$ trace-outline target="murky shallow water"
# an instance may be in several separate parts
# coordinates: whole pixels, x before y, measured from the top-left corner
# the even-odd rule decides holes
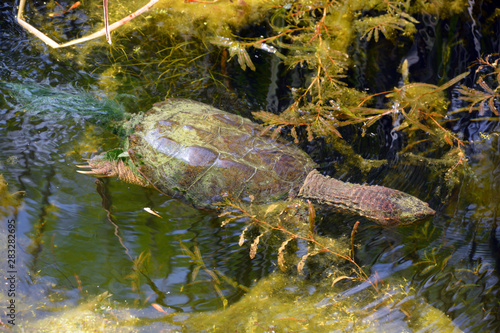
[[[2,107],[2,118],[8,125],[3,128],[0,143],[2,150],[2,174],[13,190],[26,192],[19,213],[15,216],[20,249],[18,260],[26,265],[20,276],[30,276],[25,286],[42,281],[54,283],[54,291],[73,290],[79,286],[93,295],[108,290],[118,300],[148,300],[189,311],[215,308],[218,303],[209,282],[187,286],[195,266],[180,246],[180,242],[191,249],[196,245],[204,255],[205,264],[220,270],[243,285],[248,285],[265,270],[260,261],[250,261],[245,250],[237,245],[238,228],[220,228],[220,221],[214,213],[195,209],[178,201],[166,198],[154,191],[122,183],[115,180],[105,180],[96,185],[93,178],[76,173],[76,167],[89,152],[82,152],[100,142],[104,150],[119,144],[119,140],[110,133],[88,126],[82,130],[82,122],[60,119],[42,120],[14,108],[9,110]],[[148,280],[131,277],[133,260],[142,254],[148,256],[143,268]],[[240,294],[237,290],[225,291],[227,299],[237,299]],[[149,207],[158,212],[162,219],[144,212],[143,207]],[[86,138],[100,138],[96,141],[85,144]],[[133,290],[132,285],[139,282],[138,290]],[[169,291],[183,289],[182,293]]]
[[[41,331],[46,319],[78,321],[81,315],[101,315],[104,321],[114,317],[124,321],[129,314],[142,319],[125,327],[148,331],[171,327],[184,330],[209,329],[214,324],[246,330],[280,330],[280,320],[296,330],[330,330],[336,326],[347,330],[418,331],[494,331],[500,329],[499,280],[500,254],[498,218],[499,210],[500,160],[499,126],[489,124],[489,137],[470,146],[471,176],[464,179],[459,191],[444,203],[429,194],[427,198],[438,213],[430,222],[393,229],[384,229],[365,222],[355,236],[360,245],[357,258],[373,281],[377,281],[378,294],[368,283],[350,282],[332,288],[314,278],[286,278],[275,272],[276,256],[261,248],[253,261],[248,256],[248,247],[239,247],[238,242],[243,225],[236,223],[221,229],[221,220],[212,212],[197,209],[149,190],[110,180],[97,184],[89,177],[75,173],[76,165],[93,153],[115,147],[120,141],[110,133],[71,117],[39,117],[11,97],[8,89],[2,88],[0,100],[0,171],[13,191],[25,191],[19,212],[10,216],[16,220],[18,322],[33,323]],[[33,38],[27,35],[13,22],[12,9],[9,4],[1,4],[0,77],[2,81],[24,82],[28,79],[72,93],[79,92],[72,85],[95,91],[96,78],[93,73],[75,69],[70,61],[58,61],[48,55],[42,46],[32,47]],[[426,175],[420,169],[397,166],[370,180],[426,197],[431,182],[426,185]],[[322,233],[348,241],[350,231],[357,217],[323,216]],[[198,266],[180,244],[191,250],[198,248],[207,269],[216,269],[232,280],[251,289],[246,296],[241,289],[225,283],[215,284],[209,272],[202,270],[192,282]],[[171,312],[191,314],[173,320],[163,318],[163,314],[151,307],[150,303],[158,303]],[[112,294],[111,303],[92,301],[96,309],[82,308],[90,298],[105,292]],[[460,129],[476,141],[481,130],[481,122]],[[231,306],[219,312],[196,314],[201,311],[223,309],[218,287]],[[134,99],[133,105],[148,104],[149,100],[161,98],[161,94],[142,100]],[[145,212],[143,207],[151,207],[163,217],[159,218]],[[2,290],[1,302],[7,304],[7,290]],[[1,262],[2,275],[7,276],[7,267]],[[3,219],[1,228],[4,235],[7,218]]]

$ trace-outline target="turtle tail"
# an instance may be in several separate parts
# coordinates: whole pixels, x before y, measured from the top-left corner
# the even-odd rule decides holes
[[[393,189],[382,186],[361,185],[344,182],[322,175],[316,170],[312,170],[308,175],[299,193],[300,197],[312,199],[341,211],[364,216],[383,225],[396,225],[409,224],[427,217],[434,215],[435,211],[428,206],[428,204],[409,194]]]

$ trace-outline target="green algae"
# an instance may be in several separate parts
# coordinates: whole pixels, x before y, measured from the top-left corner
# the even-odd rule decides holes
[[[430,103],[441,113],[448,103],[444,95],[415,91],[424,87],[417,82],[385,94],[390,100],[388,109],[366,108],[373,98],[347,84],[346,72],[361,64],[352,61],[353,52],[363,53],[361,49],[353,50],[352,45],[362,41],[369,42],[368,47],[376,48],[380,38],[388,40],[398,48],[404,48],[411,40],[418,22],[414,17],[430,14],[442,19],[464,15],[468,3],[464,0],[404,2],[395,2],[378,0],[364,1],[299,1],[295,2],[251,0],[247,1],[183,2],[160,1],[152,10],[113,33],[114,43],[109,51],[111,57],[95,70],[101,76],[100,84],[113,99],[129,85],[137,96],[148,96],[160,86],[168,86],[166,96],[153,97],[155,102],[163,97],[179,95],[189,96],[200,95],[209,88],[216,92],[215,98],[227,98],[225,62],[231,62],[220,49],[227,49],[232,57],[237,57],[240,66],[255,69],[250,53],[252,49],[264,50],[279,57],[290,69],[298,66],[310,68],[311,72],[304,86],[296,88],[295,102],[279,116],[261,112],[253,115],[279,130],[284,126],[292,127],[292,134],[298,142],[295,127],[305,127],[307,138],[341,136],[340,128],[344,126],[357,126],[363,133],[384,116],[403,116],[406,121],[397,128],[417,141],[423,137],[414,135],[419,131],[429,132],[436,128],[436,121],[442,126],[444,120],[425,116],[433,113]],[[147,2],[143,1],[109,6],[113,21]],[[242,32],[249,27],[270,24],[269,36],[247,37]],[[461,145],[456,138],[440,129],[432,138],[440,147],[442,142]],[[81,48],[77,58],[92,57],[98,44],[92,43]],[[89,2],[81,9],[97,8],[97,2]],[[92,19],[97,19],[101,12],[92,11]],[[416,101],[414,93],[424,97]],[[220,69],[213,65],[221,61]],[[408,112],[409,106],[418,112]]]
[[[369,292],[360,297],[361,301],[355,301],[356,297],[338,297],[339,293],[321,288],[314,289],[310,284],[295,280],[282,274],[273,274],[269,278],[263,279],[242,300],[226,310],[208,314],[197,314],[192,317],[193,321],[187,326],[197,331],[218,332],[233,330],[248,332],[260,332],[268,330],[273,330],[286,332],[295,331],[331,332],[337,330],[360,332],[379,330],[385,316],[389,318],[399,313],[404,319],[392,325],[389,320],[384,330],[389,331],[391,326],[394,328],[406,326],[415,330],[422,329],[446,329],[456,332],[461,332],[443,313],[424,303],[400,286],[389,286],[380,291],[383,296],[378,300],[374,300]]]
[[[5,180],[2,174],[0,174],[0,217],[6,217],[13,213],[16,214],[21,203],[19,196],[20,196],[20,193],[11,193],[8,188],[8,184]]]
[[[24,112],[28,112],[29,115],[43,119],[64,119],[68,117],[72,117],[76,120],[84,120],[110,130],[116,130],[117,124],[123,120],[125,116],[123,109],[118,103],[106,98],[101,98],[88,92],[80,91],[68,86],[67,91],[56,89],[35,84],[22,84],[16,83],[0,82],[0,86],[5,88],[14,100],[23,106]]]
[[[461,332],[445,314],[428,304],[405,287],[407,283],[403,280],[393,280],[376,293],[368,290],[362,291],[356,296],[346,296],[333,289],[320,284],[316,285],[281,273],[274,273],[258,282],[241,300],[224,310],[202,313],[189,314],[177,313],[171,309],[151,310],[142,315],[120,303],[112,301],[112,296],[106,293],[84,301],[78,306],[59,309],[42,319],[35,318],[23,321],[19,329],[27,331],[47,332],[62,331],[95,332],[138,332],[163,329],[174,332],[261,332],[272,330],[283,332],[331,332],[336,330],[353,332],[390,331],[414,331]]]

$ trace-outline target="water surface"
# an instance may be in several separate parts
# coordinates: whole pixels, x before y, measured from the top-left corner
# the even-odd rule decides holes
[[[356,258],[376,288],[366,281],[348,280],[331,285],[329,274],[337,267],[320,265],[307,267],[305,277],[290,271],[283,275],[277,268],[276,249],[261,243],[255,259],[250,259],[248,242],[241,248],[238,243],[245,222],[236,221],[223,228],[217,213],[198,209],[150,190],[110,179],[98,180],[76,173],[76,165],[84,163],[84,159],[119,145],[121,140],[107,130],[87,122],[76,114],[61,112],[61,108],[86,108],[90,99],[114,99],[117,106],[131,112],[148,109],[151,103],[172,95],[193,98],[239,113],[271,107],[278,97],[265,100],[262,91],[276,83],[276,78],[237,73],[233,83],[235,94],[218,85],[189,91],[191,76],[204,76],[213,64],[209,56],[201,57],[187,69],[185,78],[175,76],[166,83],[151,84],[146,74],[140,77],[137,63],[130,61],[130,68],[105,80],[105,68],[112,68],[113,62],[105,45],[97,46],[92,56],[71,59],[49,49],[14,23],[12,4],[2,3],[0,12],[0,81],[52,88],[55,93],[42,108],[30,108],[27,102],[17,99],[10,88],[0,87],[0,172],[8,183],[10,192],[23,191],[20,207],[2,220],[2,234],[6,234],[6,220],[15,218],[17,243],[17,322],[41,330],[52,331],[46,323],[71,330],[84,321],[81,316],[89,316],[83,328],[130,330],[157,331],[161,329],[208,330],[215,325],[249,331],[289,329],[322,331],[347,330],[399,332],[404,331],[500,331],[499,285],[500,249],[498,232],[500,165],[500,129],[496,121],[471,121],[472,116],[465,116],[455,123],[455,131],[465,140],[471,140],[466,150],[470,170],[448,197],[439,195],[444,184],[442,178],[435,177],[425,168],[393,163],[361,180],[356,172],[335,176],[389,186],[416,195],[430,203],[437,213],[431,220],[406,227],[386,229],[358,217],[318,212],[318,232],[339,241],[340,246],[349,247],[351,228],[358,219],[362,223],[356,235],[357,252]],[[436,83],[440,75],[457,75],[481,52],[494,52],[498,39],[480,40],[473,25],[463,24],[473,36],[470,48],[462,50],[451,63],[458,68],[447,70],[435,65],[437,59],[414,74],[417,79]],[[327,174],[335,174],[334,158],[322,154],[321,142],[306,146]],[[364,138],[357,147],[369,157],[395,154],[397,143],[372,149]],[[420,37],[428,43],[438,29],[434,21],[423,23]],[[265,57],[259,65],[259,73],[270,73],[275,63]],[[298,243],[295,256],[307,254],[307,245]],[[177,316],[170,317],[152,307],[155,303]],[[88,96],[71,99],[71,105],[62,103],[64,96]],[[162,218],[146,213],[145,207],[155,210]],[[121,85],[116,90],[105,84],[118,81]],[[372,79],[368,76],[356,78],[359,84]],[[1,304],[7,303],[6,291],[2,289]],[[462,105],[452,94],[452,107]],[[379,84],[390,79],[386,77],[374,80]],[[184,249],[201,254],[201,260]],[[131,31],[131,40],[141,34]],[[272,96],[273,88],[267,89],[267,97]],[[259,88],[245,90],[252,83]],[[76,17],[85,21],[81,11]],[[2,263],[3,276],[8,268]]]

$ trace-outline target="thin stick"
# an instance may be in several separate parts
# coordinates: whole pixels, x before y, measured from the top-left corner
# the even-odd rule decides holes
[[[32,33],[48,45],[53,48],[61,48],[81,43],[107,35],[106,34],[106,28],[101,29],[97,32],[85,37],[80,38],[63,44],[59,44],[51,39],[43,33],[31,25],[26,22],[22,17],[24,12],[25,4],[26,0],[20,0],[20,2],[17,17],[17,22],[24,28],[28,31]],[[149,10],[152,6],[158,2],[158,0],[151,0],[150,2],[135,12],[125,17],[119,21],[109,26],[109,32],[125,24],[131,20]]]
[[[111,37],[109,29],[109,21],[108,4],[108,0],[103,0],[104,15],[105,31],[106,38],[107,42],[111,45],[112,44]]]
[[[58,48],[61,46],[45,35],[40,31],[35,28],[26,22],[22,17],[24,10],[26,0],[20,0],[20,2],[17,17],[17,22],[24,28],[35,35],[44,42],[53,48]]]

